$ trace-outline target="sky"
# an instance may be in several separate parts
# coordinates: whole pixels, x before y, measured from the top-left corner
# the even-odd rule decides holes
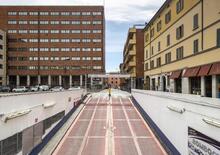
[[[150,20],[160,7],[166,0],[31,0],[0,0],[0,5],[105,5],[106,34],[106,72],[119,71],[119,64],[123,62],[123,50],[125,42],[127,37],[127,33],[129,28],[136,24],[144,24]]]

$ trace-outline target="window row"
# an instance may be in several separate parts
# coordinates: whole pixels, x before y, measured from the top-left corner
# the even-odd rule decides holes
[[[55,61],[69,61],[71,60],[78,61],[82,60],[83,61],[87,60],[88,61],[92,60],[97,61],[101,61],[102,59],[102,57],[70,57],[66,56],[64,57],[8,57],[8,60],[11,61],[36,61],[40,60],[41,61],[50,61],[48,60]]]
[[[53,43],[70,43],[70,42],[74,43],[78,42],[77,43],[83,42],[81,43],[91,43],[89,42],[97,43],[101,43],[102,41],[102,39],[77,39],[79,38],[71,39],[66,39],[68,38],[60,39],[30,39],[20,38],[18,39],[8,39],[8,42],[11,43],[18,43],[16,42],[23,43],[28,43],[26,42],[35,43],[39,43],[37,42],[46,43],[50,42]]]
[[[84,12],[51,12],[43,11],[39,12],[35,11],[30,12],[22,11],[19,12],[11,11],[9,12],[8,13],[9,16],[17,16],[15,15],[23,16],[29,16],[27,15],[34,16],[39,16],[37,15],[44,16],[50,16],[48,15],[55,16],[60,16],[58,15],[65,16],[77,16],[81,15],[85,16],[89,16],[93,15],[94,16],[98,16],[102,15],[102,12],[98,11],[94,12],[88,12],[90,11]]]
[[[28,51],[33,52],[39,52],[37,51],[44,52],[50,52],[48,51],[55,52],[71,52],[69,51],[78,52],[91,52],[89,51],[97,52],[101,52],[102,50],[102,48],[78,48],[80,47],[72,48],[45,48],[47,47],[43,48],[36,48],[38,47],[34,48],[36,47],[29,48],[29,49],[25,47],[20,47],[22,48],[8,48],[8,51],[13,52],[24,52]]]
[[[102,30],[13,30],[12,29],[8,30],[8,33],[11,34],[17,34],[15,33],[24,34],[28,34],[26,33],[33,34],[39,34],[37,33],[44,34],[50,34],[48,33],[55,34],[60,34],[58,33],[65,34],[77,34],[81,33],[86,34],[95,33],[93,34],[98,34],[102,33]]]
[[[16,25],[14,24],[25,25],[29,24],[32,25],[50,25],[48,24],[53,25],[78,25],[82,24],[83,25],[91,25],[89,24],[97,25],[101,25],[102,23],[102,21],[72,21],[68,20],[64,21],[46,21],[48,20],[40,21],[37,20],[31,21],[24,20],[20,21],[14,20],[9,20],[8,23],[10,25]]]
[[[102,66],[39,66],[41,67],[35,66],[8,66],[8,69],[21,70],[39,70],[37,69],[44,70],[77,70],[86,69],[101,70],[102,68]]]

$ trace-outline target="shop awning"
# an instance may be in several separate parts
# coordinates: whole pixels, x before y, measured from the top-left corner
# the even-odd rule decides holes
[[[177,70],[179,71],[175,71],[171,73],[170,79],[174,79],[179,78],[182,72],[182,70]]]
[[[218,63],[213,64],[209,73],[209,75],[215,75],[220,74],[220,62]]]
[[[212,65],[210,64],[202,66],[201,67],[199,71],[198,76],[207,76],[209,72]]]
[[[185,73],[184,73],[183,77],[196,77],[200,69],[200,67],[192,67],[194,68],[190,68],[186,69]]]

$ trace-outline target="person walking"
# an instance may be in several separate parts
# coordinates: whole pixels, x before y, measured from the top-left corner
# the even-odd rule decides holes
[[[111,96],[111,85],[110,84],[108,90],[109,96],[109,100]]]

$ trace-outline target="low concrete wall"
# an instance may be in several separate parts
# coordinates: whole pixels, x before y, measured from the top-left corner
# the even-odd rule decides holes
[[[0,140],[2,140],[17,133],[22,131],[27,128],[32,126],[37,123],[42,121],[56,114],[65,110],[65,114],[67,114],[73,107],[75,102],[80,99],[86,93],[83,89],[79,89],[79,90],[70,91],[54,92],[48,92],[30,93],[16,94],[6,95],[2,95],[0,98]],[[5,115],[18,111],[27,110],[25,109],[29,109],[31,110],[28,114],[9,120],[5,122],[3,121],[5,116]],[[54,106],[47,108],[42,107],[43,104],[54,104]]]
[[[145,111],[151,118],[154,122],[166,136],[177,149],[180,153],[184,155],[188,154],[188,127],[192,128],[217,141],[220,142],[220,128],[206,123],[202,119],[209,119],[217,121],[215,122],[220,122],[220,100],[212,98],[206,98],[198,96],[192,95],[180,94],[160,92],[153,91],[137,90],[132,90],[132,94],[135,99]],[[177,110],[184,109],[183,113],[179,113],[171,110],[167,107],[171,107]]]

